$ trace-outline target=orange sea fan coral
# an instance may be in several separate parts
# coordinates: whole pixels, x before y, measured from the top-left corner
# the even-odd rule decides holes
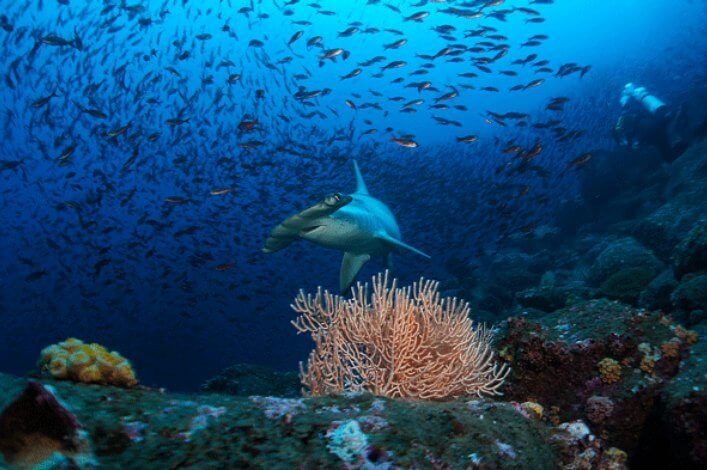
[[[454,298],[441,299],[437,282],[421,279],[411,287],[397,288],[395,279],[388,288],[388,271],[373,277],[371,296],[368,285],[357,284],[350,299],[333,295],[319,288],[315,296],[300,291],[292,308],[301,315],[292,323],[299,333],[310,333],[315,343],[306,368],[300,366],[302,382],[312,396],[335,394],[347,391],[362,391],[386,397],[434,400],[469,395],[500,395],[499,389],[510,370],[506,365],[498,366],[491,345],[492,333],[482,325],[475,327],[468,315],[470,309],[467,303]]]

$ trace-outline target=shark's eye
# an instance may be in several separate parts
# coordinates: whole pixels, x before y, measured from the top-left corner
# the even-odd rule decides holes
[[[338,204],[341,200],[343,196],[339,193],[335,193],[330,195],[325,199],[326,204],[330,205],[334,205]]]

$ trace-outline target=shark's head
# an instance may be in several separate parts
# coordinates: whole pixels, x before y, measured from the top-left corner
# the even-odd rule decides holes
[[[326,197],[321,201],[297,214],[290,217],[274,228],[263,246],[262,251],[266,253],[270,253],[281,250],[299,238],[308,239],[317,242],[316,237],[321,235],[330,224],[329,216],[342,207],[348,204],[353,200],[352,196],[339,193],[335,193]]]
[[[290,217],[273,229],[263,248],[264,253],[270,253],[284,248],[297,239],[302,238],[326,247],[337,249],[345,253],[340,272],[340,287],[343,292],[350,286],[361,267],[373,256],[386,255],[396,249],[408,250],[427,257],[428,255],[402,242],[395,218],[386,205],[369,194],[355,160],[354,167],[357,185],[356,191],[349,195],[337,193],[328,196],[321,201],[299,213]]]
[[[328,245],[335,226],[340,225],[331,215],[346,205],[352,202],[353,198],[351,195],[345,195],[341,193],[335,193],[328,196],[314,207],[315,211],[309,209],[300,213],[302,224],[298,234],[300,238],[324,245]]]

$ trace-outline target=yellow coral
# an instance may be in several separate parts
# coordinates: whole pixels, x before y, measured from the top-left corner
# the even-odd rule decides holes
[[[46,367],[52,376],[59,379],[64,379],[68,377],[68,373],[67,362],[66,358],[62,357],[56,357],[51,359]]]
[[[616,360],[607,357],[603,359],[597,364],[600,374],[603,383],[610,384],[615,383],[619,381],[621,376],[621,366]]]
[[[609,470],[619,469],[623,469],[627,468],[626,463],[628,459],[627,453],[624,451],[615,447],[611,447],[605,451],[602,456],[602,461],[599,466],[599,468],[603,468]]]
[[[96,365],[90,365],[86,367],[80,367],[76,368],[77,375],[78,381],[85,383],[99,383],[103,380],[103,375],[99,369]]]
[[[87,344],[76,338],[70,338],[63,342],[49,346],[42,351],[38,365],[42,371],[49,373],[53,377],[59,379],[66,379],[78,382],[130,387],[138,383],[133,369],[129,362],[117,352],[110,352],[102,346],[95,343]]]
[[[648,374],[653,374],[655,362],[653,358],[647,355],[644,355],[639,366],[642,371]]]
[[[531,416],[537,419],[542,419],[544,412],[543,406],[538,403],[529,401],[521,404],[521,408],[527,412]]]

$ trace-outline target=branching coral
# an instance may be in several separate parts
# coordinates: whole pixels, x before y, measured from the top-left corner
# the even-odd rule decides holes
[[[301,366],[301,380],[311,395],[337,394],[346,391],[362,391],[386,397],[435,400],[467,395],[500,395],[499,389],[509,372],[507,366],[497,365],[491,345],[492,333],[482,325],[475,328],[469,316],[468,303],[452,298],[441,299],[437,282],[422,279],[411,287],[397,288],[395,279],[389,288],[388,272],[374,276],[370,297],[368,285],[357,284],[350,299],[333,295],[319,288],[315,296],[300,291],[292,308],[301,315],[293,323],[299,333],[310,333],[315,343],[306,368]]]

